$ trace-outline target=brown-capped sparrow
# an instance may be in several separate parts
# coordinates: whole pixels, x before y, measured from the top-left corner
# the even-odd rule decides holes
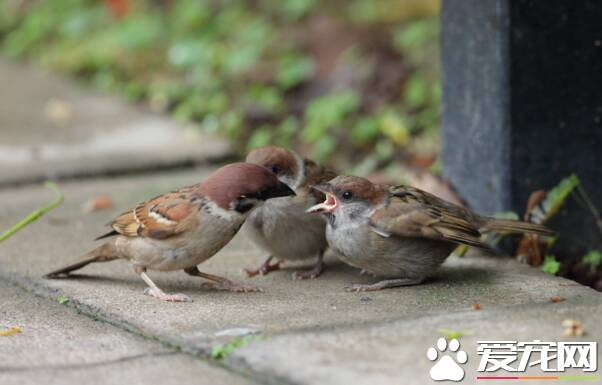
[[[165,301],[191,301],[185,294],[167,294],[155,285],[146,273],[146,269],[164,271],[183,270],[188,274],[208,279],[213,282],[203,283],[204,288],[245,292],[259,290],[253,286],[239,286],[224,278],[199,271],[197,265],[214,255],[232,239],[250,213],[268,199],[291,195],[295,195],[293,191],[266,168],[247,163],[234,163],[220,168],[207,177],[203,182],[161,195],[141,203],[119,216],[110,223],[112,231],[96,239],[112,238],[87,254],[78,262],[50,273],[45,277],[56,278],[95,262],[104,262],[122,258],[130,261],[135,270],[148,285],[145,293]]]
[[[335,173],[308,159],[301,158],[296,152],[283,148],[270,146],[253,150],[248,155],[245,161],[266,167],[275,173],[281,182],[288,184],[297,195],[273,199],[251,213],[242,231],[259,247],[269,253],[267,260],[257,269],[246,269],[248,276],[264,275],[273,270],[278,270],[284,260],[296,261],[317,257],[317,262],[311,270],[295,272],[292,278],[297,279],[315,278],[323,271],[323,254],[327,246],[325,234],[326,222],[323,217],[307,213],[308,208],[324,199],[324,194],[314,189],[309,189],[311,185],[327,181],[335,177]],[[275,264],[270,263],[273,258],[278,260]]]
[[[541,225],[532,223],[483,217],[469,210],[443,200],[422,190],[405,186],[391,186],[374,184],[364,178],[349,176],[340,176],[328,182],[313,187],[326,194],[326,201],[309,208],[309,212],[322,213],[328,218],[327,239],[330,246],[344,262],[386,279],[371,285],[353,285],[347,289],[353,291],[370,291],[399,286],[419,284],[438,268],[459,243],[486,249],[491,248],[480,240],[483,232],[524,232],[545,235],[554,235],[552,231]]]

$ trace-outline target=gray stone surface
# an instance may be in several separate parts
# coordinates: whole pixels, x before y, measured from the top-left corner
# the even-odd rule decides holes
[[[480,311],[472,311],[464,307],[459,311],[446,314],[409,316],[390,323],[377,323],[364,327],[339,328],[332,331],[327,331],[290,334],[275,337],[265,342],[251,345],[237,351],[228,360],[231,365],[252,368],[272,377],[297,384],[321,384],[394,385],[398,384],[417,385],[434,383],[429,376],[429,371],[433,363],[427,359],[426,352],[441,336],[440,329],[463,331],[468,335],[460,337],[461,349],[469,355],[468,363],[464,365],[465,375],[463,383],[477,383],[475,376],[492,375],[496,376],[511,375],[532,376],[553,375],[557,373],[542,373],[536,366],[524,373],[510,373],[501,371],[493,373],[477,373],[480,357],[477,352],[478,341],[486,340],[511,341],[592,341],[601,342],[602,327],[598,321],[602,308],[600,301],[592,296],[578,296],[565,303],[544,303],[514,306],[499,304],[484,305]],[[584,337],[563,337],[562,321],[569,318],[584,320],[587,333]],[[599,371],[591,374],[571,368],[561,375],[598,375]],[[549,384],[549,380],[530,380],[529,384]],[[506,383],[502,381],[487,381],[487,383]]]
[[[292,268],[255,279],[247,279],[240,272],[241,268],[259,264],[264,256],[239,236],[217,255],[199,267],[203,271],[224,276],[239,282],[253,282],[262,287],[265,292],[244,294],[206,291],[200,288],[200,280],[181,273],[149,272],[158,285],[168,292],[183,292],[193,297],[194,303],[169,304],[143,295],[144,284],[124,261],[93,265],[81,270],[80,276],[71,279],[47,280],[40,278],[42,274],[73,260],[96,244],[91,240],[106,229],[103,224],[141,199],[202,179],[210,170],[199,169],[193,171],[60,183],[67,199],[62,206],[2,243],[0,276],[48,298],[64,295],[70,299],[69,305],[83,313],[109,322],[118,327],[155,338],[189,352],[208,354],[212,347],[225,341],[219,334],[232,329],[244,328],[253,330],[266,337],[253,341],[225,361],[231,367],[252,373],[254,377],[270,383],[320,383],[343,384],[354,378],[354,383],[424,383],[429,363],[425,357],[425,349],[436,342],[438,328],[473,331],[461,341],[467,344],[467,351],[475,361],[475,339],[505,337],[518,339],[561,338],[561,320],[573,317],[580,319],[589,333],[584,339],[600,341],[599,319],[602,301],[599,293],[564,279],[553,277],[513,260],[479,256],[450,259],[432,280],[422,285],[370,293],[346,293],[342,288],[349,283],[367,282],[371,279],[329,257],[327,271],[317,281],[291,281]],[[0,200],[12,203],[0,209],[0,228],[5,228],[50,198],[48,191],[34,186],[0,189]],[[86,214],[81,213],[80,205],[93,195],[111,195],[115,205],[113,209]],[[566,298],[561,304],[550,303],[551,296]],[[472,303],[479,303],[483,310],[471,311]]]
[[[17,326],[22,329],[22,333],[0,338],[0,382],[4,385],[29,384],[147,384],[151,383],[174,384],[251,384],[252,382],[237,374],[204,362],[197,358],[170,349],[155,341],[147,340],[77,313],[74,309],[35,295],[0,279],[0,329]]]
[[[0,101],[0,128],[1,132],[0,149],[0,185],[41,179],[49,177],[62,177],[114,173],[143,169],[148,170],[207,162],[229,156],[232,150],[227,141],[206,135],[202,135],[193,127],[175,122],[164,115],[151,113],[145,108],[127,103],[117,98],[87,90],[69,80],[37,70],[33,70],[22,64],[0,60]]]

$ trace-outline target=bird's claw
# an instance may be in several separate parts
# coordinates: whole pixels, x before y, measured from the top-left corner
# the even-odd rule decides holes
[[[191,298],[186,295],[181,293],[171,294],[167,294],[160,290],[153,288],[149,288],[144,289],[144,294],[149,295],[158,299],[169,302],[193,302]]]
[[[374,291],[378,291],[383,289],[383,287],[377,284],[352,284],[354,285],[344,287],[346,288],[343,289],[348,292],[363,292]]]
[[[321,274],[323,270],[321,266],[319,267],[315,267],[309,270],[303,271],[299,271],[295,272],[291,275],[293,280],[297,280],[314,279],[321,275]]]
[[[262,275],[263,276],[269,274],[270,272],[280,270],[282,265],[283,261],[279,261],[273,264],[267,263],[262,264],[259,268],[255,269],[244,269],[244,270],[248,277],[254,277],[258,275]]]

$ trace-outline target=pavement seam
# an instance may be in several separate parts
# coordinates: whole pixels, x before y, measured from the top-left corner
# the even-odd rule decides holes
[[[158,172],[179,171],[183,171],[192,170],[199,167],[204,167],[219,166],[228,163],[241,160],[231,152],[223,155],[210,157],[202,160],[184,160],[170,164],[160,164],[148,163],[140,167],[134,167],[98,172],[84,172],[86,171],[65,173],[51,177],[47,176],[40,176],[28,178],[0,181],[0,189],[18,187],[25,187],[38,184],[47,180],[51,180],[63,182],[68,181],[79,181],[99,178],[137,176],[144,176],[154,174]]]
[[[104,312],[100,309],[81,302],[76,299],[71,298],[68,302],[62,305],[73,309],[84,316],[94,320],[102,322],[147,340],[154,341],[169,349],[173,349],[172,354],[183,353],[192,356],[207,364],[224,370],[234,375],[242,377],[258,384],[273,385],[295,385],[297,384],[279,379],[266,377],[264,373],[247,367],[231,366],[222,361],[218,361],[211,359],[211,352],[206,349],[187,347],[174,339],[147,333],[137,327],[126,321],[119,321],[111,318],[110,314]],[[4,272],[0,270],[0,278],[9,283],[34,295],[54,302],[59,295],[63,294],[61,290],[49,287],[22,276],[8,275]],[[0,367],[0,371],[4,368]]]
[[[116,364],[145,358],[167,356],[181,354],[180,352],[174,351],[166,351],[168,352],[145,353],[129,356],[121,357],[109,360],[79,364],[54,365],[32,366],[14,367],[16,366],[0,366],[0,372],[14,372],[42,370],[73,370],[97,367]]]

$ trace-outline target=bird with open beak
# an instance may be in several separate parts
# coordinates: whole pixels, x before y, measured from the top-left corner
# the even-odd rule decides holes
[[[394,287],[419,284],[439,267],[459,243],[484,249],[491,248],[480,239],[483,233],[492,232],[531,233],[543,235],[554,235],[552,231],[541,225],[532,223],[483,217],[467,209],[445,201],[424,191],[406,186],[390,186],[372,183],[364,178],[349,176],[339,176],[326,183],[319,184],[313,187],[326,195],[325,201],[311,207],[307,212],[322,213],[327,219],[328,223],[326,232],[328,243],[344,262],[385,279],[373,284],[357,284],[346,288],[351,291],[371,291]]]
[[[296,152],[283,148],[270,146],[253,150],[248,155],[245,161],[263,166],[271,170],[282,182],[288,184],[297,195],[270,200],[260,208],[251,213],[243,228],[243,232],[257,245],[270,255],[258,269],[246,269],[248,276],[264,275],[274,270],[278,270],[284,260],[295,261],[318,257],[313,269],[293,273],[293,279],[315,278],[323,271],[323,254],[327,247],[325,232],[326,222],[324,218],[305,212],[309,207],[324,199],[324,194],[316,190],[310,188],[311,185],[324,182],[334,178],[336,174],[308,159],[301,158]],[[275,257],[279,261],[270,264]]]
[[[198,265],[212,256],[225,246],[234,236],[252,211],[266,201],[273,198],[294,195],[294,191],[280,181],[269,169],[249,163],[234,163],[220,168],[200,183],[161,195],[141,203],[117,217],[110,225],[113,230],[97,239],[111,238],[102,245],[86,254],[77,262],[47,274],[47,278],[58,278],[94,262],[105,262],[117,259],[125,259],[131,262],[135,270],[148,285],[145,293],[162,300],[174,302],[192,301],[186,294],[165,294],[147,275],[146,270],[172,271],[184,270],[187,274],[204,278],[210,281],[203,284],[205,288],[240,292],[257,291],[257,287],[237,285],[225,278],[199,271]]]

